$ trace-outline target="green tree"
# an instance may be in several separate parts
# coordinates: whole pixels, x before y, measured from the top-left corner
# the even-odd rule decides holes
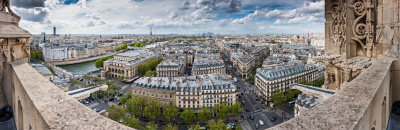
[[[126,96],[124,96],[120,98],[119,101],[119,102],[123,104],[127,103],[128,99]]]
[[[217,126],[219,129],[220,130],[227,130],[227,125],[223,122],[224,121],[220,119],[219,121],[218,119]]]
[[[41,51],[40,50],[37,54],[36,52],[36,56],[38,60],[43,60],[43,55]]]
[[[214,109],[215,114],[216,112],[217,117],[221,118],[222,119],[226,119],[226,114],[229,113],[229,107],[225,104],[227,103],[224,103],[220,104],[215,104]]]
[[[49,66],[46,67],[51,71],[53,75],[56,75],[55,70],[54,72],[53,67]]]
[[[169,103],[165,109],[164,108],[163,114],[165,118],[169,121],[171,121],[171,120],[176,118],[174,117],[177,117],[179,113],[179,109],[177,108],[175,104],[171,103]]]
[[[167,125],[163,127],[163,130],[178,130],[178,126],[174,125],[171,123],[167,124]]]
[[[156,119],[159,114],[160,116],[161,110],[160,112],[161,106],[157,100],[153,99],[149,98],[151,99],[147,99],[143,112],[143,115],[147,117],[147,119],[151,120],[155,120]]]
[[[87,74],[85,74],[81,77],[87,81],[90,80],[90,76]]]
[[[124,125],[128,126],[135,129],[140,129],[142,125],[142,124],[139,119],[138,119],[134,117],[136,116],[132,115],[128,117],[127,117],[125,122]]]
[[[31,59],[36,60],[37,58],[37,56],[35,52],[34,51],[30,51],[30,55],[31,53],[30,57]]]
[[[196,116],[193,110],[191,109],[185,109],[181,114],[180,116],[185,122],[189,124],[193,123],[193,122],[196,118]]]
[[[193,124],[189,126],[188,129],[189,130],[200,130],[200,125],[198,124],[194,125],[196,124]]]
[[[129,101],[132,97],[132,90],[130,90],[130,91],[125,94],[125,95]]]
[[[115,105],[117,104],[113,104],[106,110],[109,114],[108,113],[108,117],[111,119],[118,122],[123,119],[125,118],[126,112],[126,111],[123,106]]]
[[[146,123],[144,130],[157,130],[158,129],[158,125],[153,121]]]
[[[236,130],[242,130],[242,128],[240,124],[238,124],[235,129]]]
[[[148,77],[155,76],[156,72],[154,71],[149,70],[145,73],[145,77]]]
[[[241,103],[237,102],[238,103],[233,104],[230,110],[230,112],[234,117],[238,117],[241,111],[242,112],[243,111],[241,107]]]
[[[202,107],[198,115],[199,120],[202,122],[204,122],[208,120],[212,117],[212,113],[208,107]]]
[[[137,115],[142,114],[143,114],[143,108],[145,104],[146,100],[144,97],[135,97],[131,99],[127,102],[127,108],[126,108],[129,113]]]
[[[279,106],[280,105],[287,101],[287,99],[284,94],[285,93],[283,93],[278,89],[277,91],[273,92],[272,96],[272,100],[274,104]]]
[[[289,89],[285,95],[288,101],[291,101],[296,99],[297,95],[303,93],[301,91],[294,89],[290,89],[290,91]]]
[[[96,68],[103,68],[103,67],[104,63],[103,65],[104,61],[106,61],[113,58],[115,56],[111,56],[109,57],[103,57],[95,61],[95,64]]]
[[[250,83],[253,84],[255,83],[255,76],[251,76],[249,79]]]
[[[208,124],[208,127],[210,127],[210,130],[227,130],[227,125],[223,123],[223,120],[220,120],[216,123],[214,120],[214,119],[210,120],[209,120],[207,124]]]
[[[71,87],[76,88],[78,86],[84,85],[82,84],[84,83],[78,80],[73,78],[71,78],[70,81],[70,83],[69,83]]]

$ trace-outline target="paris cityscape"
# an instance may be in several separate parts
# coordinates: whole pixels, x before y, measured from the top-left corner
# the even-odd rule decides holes
[[[400,37],[400,0],[289,0],[285,1],[271,0],[266,1],[262,0],[0,0],[0,62],[0,117],[0,130],[11,130],[83,129],[164,130],[255,130],[260,129],[283,130],[315,130],[319,129],[372,130],[400,130]]]

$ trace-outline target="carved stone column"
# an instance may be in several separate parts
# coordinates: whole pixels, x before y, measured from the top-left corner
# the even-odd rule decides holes
[[[13,84],[11,83],[12,79],[11,74],[11,68],[8,63],[12,61],[23,59],[27,62],[30,56],[29,39],[32,35],[27,31],[17,26],[20,20],[19,16],[17,16],[13,13],[12,13],[8,3],[3,3],[0,5],[2,10],[4,11],[0,11],[0,109],[6,104],[13,106],[13,98],[12,94],[14,91]],[[4,9],[9,8],[6,10]]]

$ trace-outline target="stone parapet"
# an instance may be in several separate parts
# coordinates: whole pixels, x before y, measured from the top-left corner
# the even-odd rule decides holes
[[[400,64],[396,64],[400,60],[397,58],[383,57],[372,64],[369,68],[358,76],[352,81],[343,85],[342,89],[320,104],[311,109],[307,110],[299,116],[277,126],[270,128],[272,130],[284,130],[288,129],[307,130],[320,130],[318,129],[326,130],[330,129],[351,130],[374,130],[385,129],[386,127],[389,115],[389,106],[399,98],[391,98],[396,95],[391,92],[396,90],[396,86],[400,85],[397,81],[399,72],[393,70],[397,68],[398,69]]]
[[[10,103],[15,113],[15,119],[18,129],[34,129],[41,130],[52,129],[91,130],[111,129],[126,130],[132,129],[128,127],[111,120],[99,114],[80,103],[75,99],[71,97],[51,83],[37,72],[23,60],[18,60],[10,63],[12,70],[10,75],[12,80],[5,84],[12,84],[14,88],[11,91],[12,94]]]

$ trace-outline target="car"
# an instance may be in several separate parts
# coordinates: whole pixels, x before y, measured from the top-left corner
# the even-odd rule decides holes
[[[262,120],[259,120],[259,123],[262,127],[264,124]]]
[[[241,95],[244,95],[242,91]]]
[[[259,127],[260,126],[256,123],[255,122],[254,126],[257,130]]]
[[[254,116],[252,115],[251,115],[248,117],[252,120],[254,120]]]
[[[292,101],[288,103],[288,106],[293,107],[295,105],[295,101]]]
[[[113,101],[114,99],[115,98],[110,98],[109,101]]]
[[[240,94],[238,97],[239,98],[241,98]]]
[[[251,111],[247,108],[245,108],[246,112],[250,112]]]
[[[121,97],[117,97],[116,100],[119,100],[120,98]]]
[[[242,102],[243,106],[245,103],[243,100]]]
[[[272,117],[271,120],[273,122],[277,120],[277,118],[276,117]]]
[[[95,110],[93,111],[99,112],[100,110],[96,108],[92,110]]]

